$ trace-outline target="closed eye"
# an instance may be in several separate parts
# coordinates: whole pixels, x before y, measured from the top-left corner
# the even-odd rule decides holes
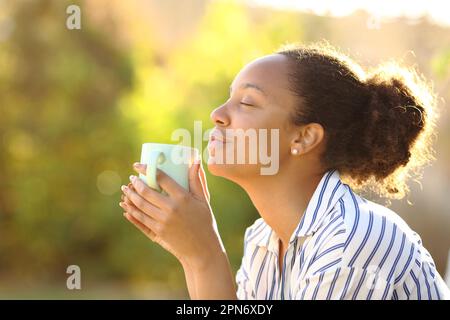
[[[245,102],[240,102],[240,104],[248,106],[254,106],[252,104],[244,103]]]

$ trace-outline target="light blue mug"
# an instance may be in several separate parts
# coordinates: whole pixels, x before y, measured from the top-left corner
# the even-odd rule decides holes
[[[142,145],[141,160],[141,164],[147,164],[146,175],[140,173],[139,176],[147,185],[159,192],[162,191],[156,180],[157,169],[160,169],[176,181],[180,185],[184,188],[189,191],[189,169],[195,160],[199,160],[199,153],[198,149],[180,145],[152,143],[145,143]]]

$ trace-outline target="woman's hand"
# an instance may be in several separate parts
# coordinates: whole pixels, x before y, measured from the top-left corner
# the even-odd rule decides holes
[[[153,241],[159,244],[174,255],[183,265],[187,264],[192,267],[200,268],[216,255],[224,251],[213,214],[209,204],[209,194],[206,183],[205,175],[200,163],[196,163],[191,166],[189,173],[189,181],[190,191],[187,191],[161,170],[157,171],[157,182],[167,195],[159,193],[146,185],[142,180],[135,176],[130,176],[131,184],[122,187],[123,194],[120,206],[126,211],[124,216]],[[142,164],[135,164],[134,167],[137,172],[145,174],[146,166]]]

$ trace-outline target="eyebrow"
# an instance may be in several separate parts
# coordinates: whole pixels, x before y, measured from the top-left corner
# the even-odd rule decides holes
[[[262,88],[255,84],[251,83],[242,83],[244,84],[240,85],[239,89],[245,89],[249,88],[254,89],[258,91],[264,95],[264,96],[268,96],[267,95]],[[230,89],[230,94],[232,91],[232,86],[230,86],[229,91]]]

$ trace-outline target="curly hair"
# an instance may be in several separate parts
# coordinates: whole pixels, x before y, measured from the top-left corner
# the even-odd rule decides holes
[[[284,45],[274,53],[285,55],[290,63],[289,76],[290,89],[299,99],[299,104],[292,116],[292,120],[297,126],[313,122],[321,124],[325,132],[326,147],[321,159],[324,169],[338,169],[344,181],[357,190],[370,190],[383,197],[390,199],[401,199],[410,191],[406,181],[413,176],[417,182],[421,177],[423,166],[435,158],[431,140],[435,137],[436,103],[437,99],[430,85],[415,69],[402,67],[396,62],[385,63],[367,71],[347,56],[325,42],[310,45],[290,44]]]

